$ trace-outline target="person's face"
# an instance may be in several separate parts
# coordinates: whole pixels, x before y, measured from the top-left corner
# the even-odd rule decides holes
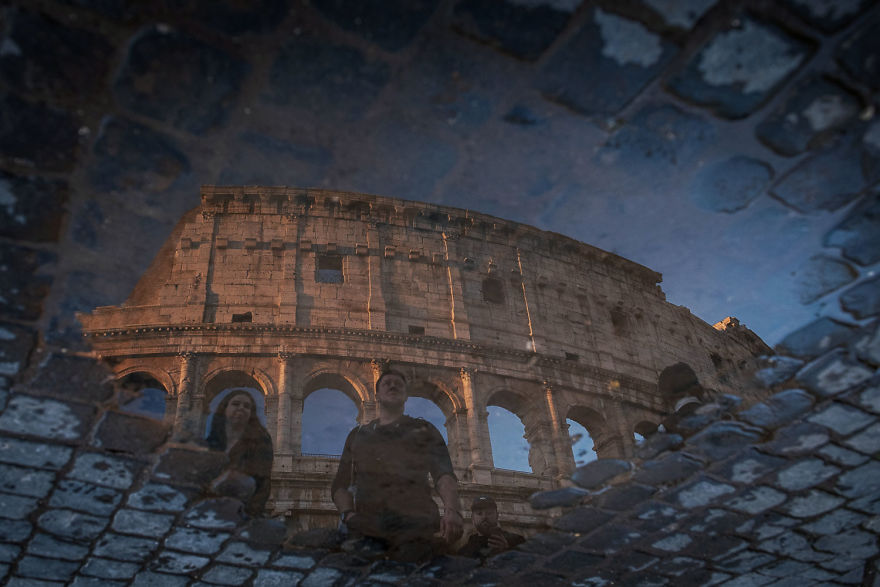
[[[398,407],[404,405],[408,396],[405,380],[400,376],[394,373],[383,376],[377,387],[377,400],[381,405],[391,407]]]
[[[472,511],[472,522],[474,526],[480,534],[487,535],[491,533],[498,525],[498,513],[496,508],[489,507],[485,508],[476,509]]]
[[[236,394],[228,403],[225,412],[226,421],[231,424],[236,425],[244,425],[249,419],[253,409],[253,403],[249,396],[245,394]]]

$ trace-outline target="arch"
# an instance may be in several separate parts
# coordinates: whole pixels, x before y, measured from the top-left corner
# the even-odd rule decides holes
[[[575,405],[569,407],[566,414],[566,419],[574,422],[585,430],[589,436],[592,443],[592,448],[597,458],[602,458],[604,449],[609,439],[608,428],[608,423],[604,415],[592,408],[582,405]],[[579,460],[577,452],[587,449],[583,446],[580,448],[576,449],[575,455],[576,461]],[[581,460],[593,460],[592,458],[588,459],[589,453],[581,454]]]
[[[642,420],[635,425],[633,429],[634,434],[637,434],[644,438],[646,438],[652,434],[657,431],[658,424],[647,420]]]
[[[312,391],[303,401],[302,414],[302,423],[300,433],[301,449],[302,455],[341,455],[347,435],[357,424],[362,408],[348,394],[332,387],[323,387]]]
[[[117,384],[121,411],[142,415],[159,420],[164,420],[167,412],[167,403],[170,396],[166,387],[150,373],[143,371],[129,369],[125,375],[117,379]]]
[[[672,404],[685,397],[691,397],[702,398],[705,392],[695,372],[691,366],[684,362],[681,362],[668,366],[661,371],[658,378],[658,390],[661,396]]]
[[[133,374],[144,374],[154,379],[159,382],[168,394],[172,396],[177,396],[177,386],[172,376],[167,371],[156,368],[150,365],[134,365],[117,372],[118,382]]]
[[[227,367],[220,367],[207,374],[202,382],[202,388],[205,400],[203,407],[203,411],[209,411],[208,407],[219,393],[232,388],[252,388],[258,390],[264,399],[267,395],[274,395],[275,390],[271,380],[266,374],[256,369],[252,369],[250,373],[237,368]]]
[[[302,398],[304,399],[311,393],[319,389],[327,388],[338,389],[350,397],[355,403],[360,405],[373,399],[373,395],[368,387],[358,377],[340,374],[338,367],[323,364],[316,366],[304,375],[302,387]]]
[[[408,388],[410,396],[423,398],[431,401],[438,406],[447,418],[462,408],[462,403],[458,397],[447,388],[445,384],[433,378],[417,378],[410,382]]]

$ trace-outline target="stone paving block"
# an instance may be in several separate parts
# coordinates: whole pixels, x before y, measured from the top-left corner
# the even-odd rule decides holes
[[[867,326],[864,333],[852,346],[853,349],[860,360],[871,365],[876,365],[880,364],[880,329],[876,328],[877,324],[876,322]]]
[[[855,119],[860,109],[860,104],[856,97],[835,82],[821,77],[813,77],[797,85],[791,92],[786,101],[755,127],[756,136],[765,144],[782,155],[791,156],[804,152],[830,132]]]
[[[166,512],[179,512],[184,510],[190,497],[177,488],[167,485],[155,483],[150,483],[145,485],[137,491],[129,495],[127,505],[133,508],[151,511]]]
[[[736,537],[724,535],[718,536],[701,536],[698,534],[694,534],[695,541],[686,549],[686,553],[697,558],[715,560],[724,558],[732,554],[745,549],[750,545],[747,542]]]
[[[686,454],[674,453],[660,460],[643,462],[632,478],[633,482],[656,486],[662,486],[680,482],[703,468],[703,464]]]
[[[215,498],[205,500],[191,508],[185,515],[184,520],[187,525],[198,528],[209,530],[233,529],[241,524],[244,520],[243,504],[239,501],[229,498]]]
[[[646,501],[657,491],[655,488],[633,483],[613,487],[595,496],[592,501],[593,506],[610,510],[619,511],[629,510],[637,505]]]
[[[232,542],[225,547],[222,553],[215,558],[219,561],[234,564],[250,566],[262,566],[267,562],[271,553],[271,551],[255,549],[242,542]]]
[[[453,26],[461,32],[485,42],[521,59],[532,60],[536,59],[543,53],[562,31],[579,2],[528,5],[514,2],[493,3],[482,0],[465,0],[455,5]]]
[[[844,292],[839,298],[842,307],[845,311],[849,312],[859,319],[870,317],[870,316],[880,314],[880,277],[876,277],[865,280]]]
[[[344,576],[342,572],[336,569],[330,568],[317,568],[309,574],[299,583],[300,587],[320,587],[324,585],[334,585]],[[434,567],[429,567],[426,572],[433,573],[432,568]]]
[[[690,571],[705,566],[702,561],[688,557],[673,557],[667,559],[652,567],[652,571],[665,575],[669,575],[679,577]]]
[[[717,0],[644,0],[643,4],[648,6],[657,12],[667,25],[685,30],[691,29],[703,15],[717,3]]]
[[[6,562],[6,563],[14,561],[19,555],[21,549],[18,546],[10,544],[4,544],[0,543],[0,562]]]
[[[531,552],[537,554],[546,555],[553,554],[558,552],[574,541],[574,537],[570,534],[562,532],[553,531],[549,532],[544,532],[530,536],[527,541],[519,546],[518,549],[525,552]]]
[[[763,486],[748,489],[738,496],[724,503],[726,505],[735,510],[749,514],[756,514],[776,506],[782,503],[787,499],[786,495],[769,487]]]
[[[646,532],[655,532],[660,529],[673,524],[677,524],[678,520],[688,515],[667,504],[656,502],[649,502],[638,507],[633,514],[633,518],[638,521],[638,527]]]
[[[111,373],[106,367],[93,359],[51,353],[45,362],[41,362],[39,371],[30,383],[31,388],[39,392],[58,396],[67,399],[73,397],[81,401],[98,403],[110,398],[114,393]]]
[[[56,487],[49,502],[49,506],[83,511],[92,514],[103,516],[109,516],[115,509],[121,499],[121,493],[111,489],[77,481],[69,480],[62,480]]]
[[[93,187],[100,190],[123,192],[144,192],[150,194],[162,193],[183,186],[189,180],[190,166],[189,160],[178,148],[172,139],[135,122],[119,118],[112,118],[104,122],[94,148],[94,161],[88,171],[88,176]]]
[[[760,569],[760,574],[772,577],[785,578],[790,577],[802,582],[803,580],[818,581],[827,581],[832,580],[835,576],[811,564],[798,561],[789,560],[785,560],[778,563],[768,565]]]
[[[25,539],[32,531],[32,526],[29,522],[22,520],[18,520],[14,521],[6,521],[2,524],[0,524],[0,540],[8,542],[19,542]]]
[[[750,587],[764,585],[776,581],[774,578],[764,576],[758,572],[752,572],[734,578],[724,583],[725,587]]]
[[[748,16],[741,16],[732,21],[730,28],[718,32],[687,65],[678,75],[668,82],[669,88],[684,99],[712,108],[718,115],[730,118],[742,118],[755,110],[774,93],[777,88],[808,59],[813,47],[800,39],[794,37],[769,22],[760,22]],[[767,59],[766,55],[772,55],[773,59]]]
[[[835,291],[853,281],[858,275],[857,271],[846,262],[823,255],[814,255],[801,265],[795,272],[797,276],[797,284],[799,300],[803,304],[811,304],[827,294]]]
[[[62,172],[70,171],[75,164],[78,147],[78,121],[68,113],[37,102],[26,102],[10,93],[2,92],[0,96],[0,110],[7,114],[0,121],[0,156],[17,159],[44,170]]]
[[[841,508],[832,512],[813,522],[800,526],[801,529],[816,535],[826,535],[835,534],[847,528],[854,528],[867,518],[863,515],[846,509]]]
[[[861,149],[854,138],[844,138],[845,144],[829,146],[799,164],[778,181],[771,190],[771,194],[787,205],[800,212],[807,213],[837,210],[856,199],[867,184],[860,165]]]
[[[603,562],[605,557],[569,549],[561,554],[546,561],[543,566],[548,569],[561,573],[570,574],[585,568],[592,568]],[[517,574],[519,571],[514,570]]]
[[[771,387],[787,381],[803,366],[804,362],[801,360],[781,355],[773,355],[764,360],[768,366],[755,372],[755,379],[765,387]]]
[[[200,554],[212,554],[218,552],[223,543],[232,535],[222,532],[200,530],[195,528],[177,527],[171,535],[166,538],[165,543],[166,547],[178,550]],[[309,558],[311,564],[306,567],[292,567],[295,568],[310,568],[316,564],[314,560],[307,557],[302,558]],[[273,563],[277,566],[288,566],[277,561]]]
[[[126,489],[132,485],[137,471],[140,465],[134,461],[105,455],[97,453],[81,453],[76,459],[72,468],[68,474],[69,478],[80,480],[117,489]]]
[[[829,441],[829,435],[826,428],[812,423],[802,422],[787,426],[778,430],[774,436],[773,440],[762,445],[762,450],[783,456],[797,456],[811,453]]]
[[[485,564],[490,568],[501,570],[506,573],[511,573],[518,574],[529,568],[536,563],[539,559],[534,555],[516,550],[511,550],[492,556],[487,559]]]
[[[29,10],[10,10],[7,15],[9,27],[3,43],[6,48],[0,58],[0,77],[10,86],[51,95],[80,96],[99,89],[102,80],[108,69],[111,46],[101,37]]]
[[[323,15],[344,29],[358,35],[388,51],[398,51],[409,45],[434,12],[438,3],[434,0],[418,0],[410,2],[348,2],[336,0],[318,0],[312,3]]]
[[[769,511],[755,516],[736,529],[737,532],[744,535],[750,535],[759,540],[763,540],[789,531],[797,525],[800,521],[796,519],[781,515],[773,511]]]
[[[529,503],[533,509],[545,509],[555,507],[569,507],[579,504],[585,496],[590,495],[590,491],[576,487],[566,487],[560,489],[540,492],[533,494],[529,497]]]
[[[88,430],[95,410],[89,406],[18,394],[10,399],[6,409],[0,416],[0,430],[58,440],[79,440]]]
[[[92,557],[87,560],[80,571],[82,574],[100,578],[113,580],[116,579],[130,579],[136,574],[140,567],[136,564]]]
[[[701,208],[715,212],[732,213],[746,208],[753,200],[762,195],[773,176],[773,169],[765,162],[741,156],[736,156],[704,167],[698,171],[689,188],[690,199]]]
[[[412,573],[415,569],[417,565],[410,563],[405,563],[388,560],[378,560],[371,564],[367,578],[368,581],[382,582],[387,583],[395,583],[402,580]]]
[[[14,377],[26,367],[28,357],[36,345],[36,334],[34,330],[16,325],[0,322],[0,377]],[[9,393],[4,389],[0,403],[0,409],[5,408],[8,402]],[[3,181],[0,177],[0,199],[3,199]],[[2,208],[0,208],[0,234],[2,234]]]
[[[866,409],[870,410],[876,413],[880,413],[880,385],[874,384],[859,392],[855,398],[848,397],[845,399],[854,399],[854,402]]]
[[[28,543],[27,548],[27,552],[34,555],[52,558],[74,561],[83,561],[89,550],[87,546],[57,539],[47,534],[37,533]]]
[[[109,519],[64,509],[49,509],[39,517],[37,524],[41,529],[60,537],[82,542],[88,542],[98,537],[108,524]]]
[[[699,512],[691,516],[688,521],[681,523],[682,527],[686,527],[692,532],[698,533],[709,536],[731,533],[738,527],[740,527],[747,518],[741,514],[718,508],[713,508],[703,512]]]
[[[767,455],[753,449],[744,452],[736,459],[714,466],[713,471],[724,478],[732,482],[746,484],[751,484],[768,473],[778,469],[788,462],[783,459]]]
[[[842,42],[837,54],[838,62],[848,73],[863,83],[874,89],[880,89],[880,67],[874,58],[880,51],[880,42],[873,33],[877,24],[876,17],[868,21],[856,32]]]
[[[101,557],[106,557],[125,561],[138,562],[143,562],[152,556],[152,552],[158,548],[158,542],[153,539],[132,537],[108,532],[101,536],[95,546],[94,555]]]
[[[825,426],[838,434],[845,436],[850,434],[866,426],[875,420],[875,418],[857,409],[840,404],[834,403],[824,410],[815,414],[807,419],[808,421],[817,423]]]
[[[0,490],[11,493],[36,497],[45,497],[53,486],[55,474],[49,471],[44,471],[14,466],[0,465]]]
[[[597,489],[616,476],[632,470],[632,466],[629,462],[616,459],[598,459],[578,468],[571,474],[571,480],[581,487],[588,490]]]
[[[768,429],[775,429],[794,420],[794,418],[808,411],[812,406],[814,401],[811,395],[799,389],[788,389],[775,394],[763,402],[756,404],[747,410],[739,413],[738,417],[753,425]]]
[[[817,357],[836,347],[845,345],[853,339],[856,333],[856,329],[853,325],[840,322],[826,317],[818,319],[786,336],[775,348],[780,352],[803,358],[812,358]]]
[[[224,185],[256,185],[265,184],[270,178],[273,183],[289,185],[319,185],[323,179],[332,160],[332,153],[319,145],[291,142],[264,134],[252,132],[241,133],[236,142],[237,149],[230,155],[229,162],[221,172],[218,183]]]
[[[763,434],[759,429],[740,422],[732,421],[720,421],[712,424],[689,439],[687,443],[690,449],[700,453],[714,461],[722,460],[740,451],[749,445],[759,443]]]
[[[590,533],[587,537],[578,540],[578,546],[582,549],[607,555],[619,552],[640,539],[644,536],[634,529],[624,525],[615,523],[606,525],[595,532]]]
[[[844,441],[845,445],[860,452],[870,455],[876,454],[880,449],[880,423],[872,425],[868,428]]]
[[[553,54],[543,67],[537,83],[538,88],[546,98],[561,103],[577,112],[587,115],[609,115],[617,112],[634,98],[638,92],[660,73],[665,65],[678,51],[674,45],[648,29],[640,22],[624,18],[596,7],[592,11],[592,17],[571,40]]]
[[[784,505],[780,509],[792,516],[799,518],[806,518],[815,516],[830,511],[843,503],[844,499],[815,489],[802,496],[793,497]]]
[[[641,110],[600,148],[596,157],[601,164],[644,169],[647,173],[678,166],[687,166],[701,154],[715,139],[716,131],[712,124],[701,118],[685,112],[671,105],[650,105]]]
[[[811,391],[822,396],[829,397],[851,388],[867,380],[873,375],[872,371],[853,359],[842,349],[836,349],[804,367],[797,375],[797,380]]]
[[[122,67],[114,85],[114,92],[119,103],[139,114],[168,123],[182,130],[198,134],[220,126],[225,122],[238,97],[239,89],[249,70],[247,64],[221,50],[180,32],[163,30],[159,27],[149,27],[138,34],[130,45],[127,59]],[[211,84],[201,83],[204,78],[210,78]],[[172,60],[176,67],[165,67]]]
[[[835,463],[843,466],[852,467],[863,463],[869,458],[859,453],[843,448],[833,444],[829,444],[822,447],[818,452],[818,454],[825,457]]]
[[[188,585],[189,579],[187,576],[159,573],[148,571],[142,571],[135,576],[133,583],[131,583],[132,587],[184,587]]]
[[[125,509],[121,509],[116,514],[113,521],[112,528],[118,532],[148,537],[152,537],[157,538],[165,534],[169,531],[174,520],[174,516],[163,514],[146,512],[138,510]]]
[[[715,481],[704,477],[702,477],[673,492],[666,495],[665,500],[678,504],[687,509],[691,509],[708,505],[712,503],[722,496],[735,492],[735,487],[728,484]]]
[[[808,488],[823,482],[840,472],[839,468],[834,466],[825,464],[822,460],[813,458],[803,459],[780,471],[776,476],[776,484],[784,490],[793,491],[797,491]]]
[[[325,39],[313,38],[298,38],[282,47],[270,70],[268,86],[264,99],[278,106],[291,106],[326,117],[351,121],[361,118],[389,80],[391,68],[383,61],[369,57],[354,47],[339,45]],[[327,76],[326,71],[334,71],[334,76]]]
[[[62,561],[49,558],[30,556],[26,556],[17,562],[17,573],[25,577],[58,581],[68,581],[80,566],[79,562]]]
[[[154,470],[154,477],[159,480],[171,482],[178,484],[191,484],[201,488],[217,477],[227,465],[228,460],[225,454],[219,451],[207,451],[203,449],[175,448],[169,448],[161,454],[160,460]]]
[[[164,443],[170,432],[169,426],[161,422],[147,417],[131,415],[112,411],[107,411],[100,423],[93,441],[93,446],[115,452],[134,454],[151,454]]]
[[[694,541],[689,535],[682,533],[674,533],[676,534],[671,534],[651,544],[651,547],[655,549],[670,552],[678,552],[689,546]]]
[[[822,552],[818,552],[813,549],[807,539],[796,533],[791,532],[782,534],[770,539],[763,541],[757,545],[759,549],[801,561],[808,562],[816,562],[827,561],[832,555]]]
[[[206,566],[212,560],[205,557],[165,550],[159,553],[156,558],[149,565],[150,570],[166,573],[177,574],[190,574]]]
[[[786,6],[807,22],[825,32],[831,32],[839,29],[849,23],[872,4],[866,0],[855,0],[847,2],[838,2],[827,4],[823,2],[796,0],[785,0]]]
[[[90,577],[78,575],[74,579],[70,584],[70,587],[102,587],[118,585],[119,587],[126,585],[126,581],[116,581],[94,577]]]
[[[880,192],[876,192],[869,195],[855,206],[835,227],[826,234],[824,241],[825,246],[841,248],[844,257],[864,266],[872,264],[880,260]]]
[[[201,575],[202,580],[209,583],[223,585],[240,585],[248,581],[253,574],[253,570],[245,568],[226,565],[215,565]]]
[[[28,517],[33,511],[37,509],[38,501],[36,498],[4,493],[0,493],[0,518],[16,520],[20,520]]]
[[[254,587],[285,587],[289,585],[300,584],[304,576],[302,573],[291,571],[285,571],[265,569],[261,569],[257,571],[257,575],[253,583]]]
[[[665,433],[655,433],[646,438],[643,442],[636,447],[635,452],[636,458],[646,461],[655,458],[664,452],[676,449],[683,444],[683,439],[680,435]]]
[[[840,494],[850,498],[862,497],[880,491],[880,462],[873,461],[843,474],[838,477],[835,489]]]

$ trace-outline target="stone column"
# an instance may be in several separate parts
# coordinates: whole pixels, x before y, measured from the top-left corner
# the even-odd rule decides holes
[[[473,482],[483,484],[491,484],[491,469],[493,464],[486,411],[478,408],[473,385],[474,369],[461,368],[460,373],[462,389],[466,409],[468,438],[470,450],[470,468]]]
[[[298,411],[294,409],[296,394],[293,388],[293,371],[292,364],[295,354],[287,352],[279,352],[277,357],[278,371],[277,379],[278,383],[278,404],[276,424],[277,435],[276,444],[276,455],[280,457],[290,457],[299,453],[299,444],[297,434],[301,429],[302,401],[299,402],[300,409]]]
[[[549,419],[550,438],[555,458],[555,475],[560,477],[568,474],[573,468],[573,455],[571,449],[571,444],[567,440],[567,434],[564,440],[562,433],[564,422],[562,422],[556,407],[552,386],[548,381],[544,381],[544,394],[545,404]]]
[[[370,367],[372,375],[372,389],[368,391],[372,400],[362,401],[362,412],[360,424],[366,424],[378,417],[378,406],[375,400],[375,393],[376,385],[384,367],[386,365],[385,361],[377,359],[370,360]]]
[[[188,442],[198,440],[203,432],[201,426],[204,398],[203,392],[198,390],[198,357],[193,351],[183,351],[178,354],[180,358],[180,377],[178,387],[177,405],[175,410],[174,431],[173,438],[179,442]]]

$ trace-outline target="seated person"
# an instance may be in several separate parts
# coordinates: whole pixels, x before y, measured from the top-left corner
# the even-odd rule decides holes
[[[244,503],[246,513],[252,516],[262,515],[270,490],[270,476],[273,458],[271,438],[259,420],[252,397],[247,391],[238,390],[230,393],[220,402],[214,415],[206,442],[210,449],[226,452],[229,462],[227,468],[211,485],[211,489],[214,493],[238,499]]]
[[[477,496],[472,503],[472,522],[475,530],[469,537],[468,541],[457,553],[462,556],[485,558],[515,547],[525,541],[523,537],[517,534],[503,530],[498,526],[498,514],[497,505],[494,499],[488,496]]]

